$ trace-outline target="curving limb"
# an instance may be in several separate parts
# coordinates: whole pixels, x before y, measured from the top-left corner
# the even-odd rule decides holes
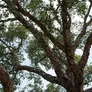
[[[13,11],[20,12],[20,14],[27,17],[34,22],[37,26],[41,28],[41,29],[44,33],[53,43],[54,44],[58,45],[56,46],[58,47],[63,51],[64,51],[64,47],[61,42],[57,41],[57,39],[55,39],[55,37],[51,34],[50,34],[48,30],[50,29],[47,29],[43,23],[42,24],[40,20],[39,20],[34,16],[22,8],[20,4],[16,4],[9,0],[2,0],[8,5],[6,6],[11,6],[9,8],[11,12]],[[16,0],[14,0],[14,1],[15,1]],[[17,19],[17,18],[16,17],[16,19]]]
[[[91,32],[86,41],[86,42],[83,53],[82,57],[78,64],[81,70],[83,71],[84,68],[86,64],[88,59],[89,53],[92,43],[92,32]]]
[[[51,74],[48,74],[42,70],[37,68],[35,68],[28,66],[18,66],[16,69],[17,71],[24,70],[31,72],[33,72],[39,75],[48,81],[52,83],[54,83],[64,86],[66,88],[70,87],[70,86],[74,86],[72,84],[69,86],[70,85],[66,85],[71,82],[67,80],[69,79],[62,77],[62,79],[59,79],[58,77],[50,75]]]

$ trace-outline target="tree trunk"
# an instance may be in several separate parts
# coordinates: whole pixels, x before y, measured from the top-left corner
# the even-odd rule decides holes
[[[83,92],[82,84],[81,86],[80,84],[78,85],[77,86],[73,88],[73,87],[68,88],[67,91],[68,92]]]
[[[74,84],[74,87],[69,87],[67,90],[67,92],[83,92],[83,82],[82,78],[79,78],[78,80],[77,78],[73,84]]]
[[[80,89],[73,89],[71,88],[66,91],[68,92],[84,92]]]

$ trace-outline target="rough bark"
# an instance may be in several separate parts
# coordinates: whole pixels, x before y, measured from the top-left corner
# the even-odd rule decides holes
[[[13,85],[8,73],[4,67],[0,65],[0,80],[2,84],[3,88],[3,92],[13,92]]]
[[[92,34],[91,32],[87,39],[83,53],[81,60],[79,62],[80,69],[82,69],[82,72],[84,68],[87,63],[87,58],[88,60],[89,53],[92,43]]]
[[[83,55],[79,63],[80,64],[76,64],[75,60],[74,59],[74,52],[81,42],[81,40],[84,36],[86,34],[86,30],[88,26],[89,26],[92,21],[92,19],[87,22],[86,21],[91,9],[92,4],[90,4],[88,11],[84,19],[84,23],[82,31],[80,33],[76,39],[74,45],[71,41],[71,29],[70,31],[71,25],[71,19],[70,15],[68,11],[68,7],[67,2],[66,0],[58,0],[59,5],[61,10],[62,24],[63,31],[64,45],[59,41],[50,33],[48,27],[47,29],[45,25],[39,20],[34,17],[36,16],[34,16],[22,8],[18,1],[17,3],[16,1],[18,0],[13,0],[13,3],[12,0],[3,0],[7,5],[9,10],[15,17],[18,20],[23,24],[23,26],[29,30],[39,42],[44,50],[44,51],[49,59],[51,60],[51,63],[57,75],[56,77],[50,75],[45,73],[45,72],[39,69],[34,68],[26,66],[18,66],[17,70],[26,70],[30,72],[33,72],[38,74],[47,80],[53,83],[59,84],[60,85],[66,88],[67,92],[83,92],[83,70],[87,62],[88,57],[89,55],[89,51],[92,44],[92,32],[89,36],[86,43],[84,50]],[[41,28],[41,31],[47,36],[50,41],[61,50],[63,51],[66,56],[68,67],[72,75],[73,79],[71,81],[71,77],[67,75],[69,74],[63,72],[61,66],[62,66],[60,62],[61,62],[59,58],[58,58],[56,54],[52,49],[45,41],[43,38],[42,34],[37,30],[33,24],[33,22],[40,28]],[[0,77],[2,84],[4,88],[4,92],[7,92],[7,90],[11,90],[8,92],[13,92],[12,89],[12,84],[9,77],[8,73],[6,72],[2,73],[4,72],[0,71],[1,73],[1,77]],[[29,21],[24,18],[26,17],[32,21],[30,24]],[[92,92],[88,90],[84,92]],[[6,74],[8,76],[3,76]],[[2,81],[6,79],[8,80],[4,81]],[[3,78],[6,77],[8,78]],[[1,69],[2,71],[2,68]],[[5,85],[6,84],[8,85]]]

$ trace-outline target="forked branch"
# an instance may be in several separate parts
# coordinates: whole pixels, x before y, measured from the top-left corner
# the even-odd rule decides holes
[[[74,44],[74,51],[75,51],[77,47],[78,47],[81,42],[81,40],[84,36],[86,34],[86,30],[88,26],[92,23],[92,19],[91,19],[87,22],[86,22],[89,14],[91,10],[92,4],[90,4],[89,8],[84,18],[84,22],[83,27],[81,32],[77,37]]]

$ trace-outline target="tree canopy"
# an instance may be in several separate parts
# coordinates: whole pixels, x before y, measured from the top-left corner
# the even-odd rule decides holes
[[[22,81],[26,79],[28,80],[28,84],[19,92],[25,92],[26,89],[29,89],[26,91],[35,92],[33,91],[40,92],[59,92],[65,90],[68,92],[91,92],[92,88],[90,88],[86,90],[84,90],[85,86],[89,86],[92,82],[92,65],[89,61],[88,63],[88,58],[90,54],[90,50],[92,43],[92,16],[91,12],[92,4],[92,0],[0,0],[0,80],[3,87],[3,91],[6,92],[13,92],[17,90],[20,86]],[[42,77],[43,78],[49,82],[45,89],[43,88],[44,86],[42,81]],[[55,71],[55,75],[51,74],[48,74],[49,69]],[[76,52],[79,48],[81,51],[82,55],[76,54]]]

